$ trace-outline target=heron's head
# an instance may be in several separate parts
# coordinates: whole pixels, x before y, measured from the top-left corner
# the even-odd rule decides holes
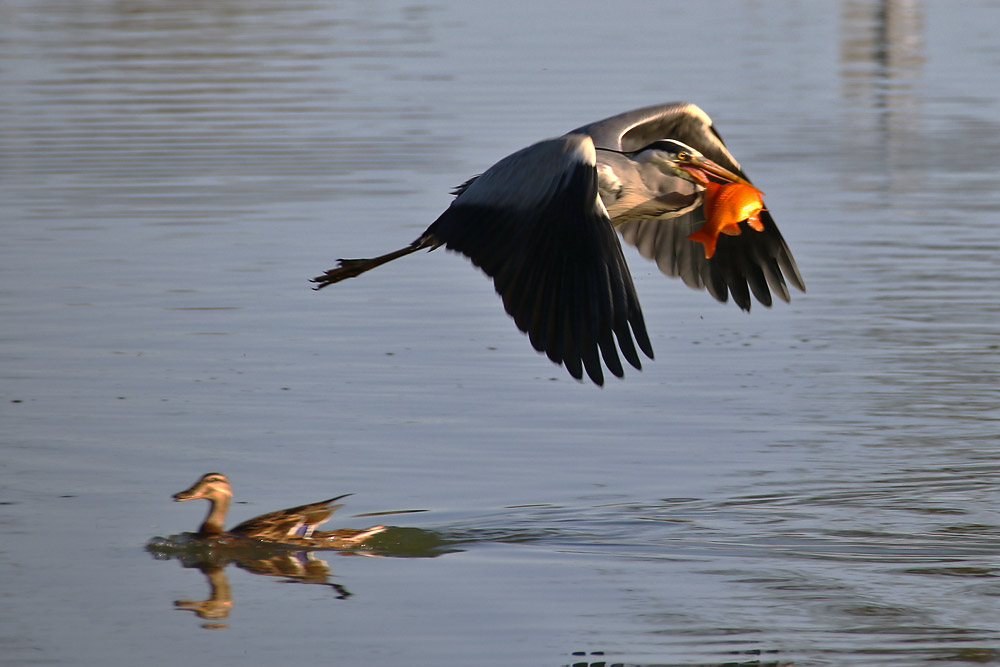
[[[703,185],[707,183],[709,174],[728,182],[740,183],[746,185],[751,185],[745,178],[725,168],[711,160],[695,149],[679,141],[668,139],[658,140],[631,154],[634,160],[648,162],[656,166],[666,173],[671,173],[685,180]]]

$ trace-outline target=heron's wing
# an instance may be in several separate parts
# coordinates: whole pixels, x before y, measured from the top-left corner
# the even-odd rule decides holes
[[[739,223],[742,233],[738,236],[719,235],[713,258],[705,259],[703,246],[686,238],[704,221],[703,208],[699,207],[690,213],[668,220],[635,220],[620,225],[619,230],[627,243],[636,247],[642,256],[654,261],[664,274],[681,278],[686,285],[696,289],[704,288],[717,300],[725,302],[731,292],[735,304],[747,311],[751,305],[750,293],[764,306],[772,305],[772,292],[785,302],[790,300],[786,279],[803,292],[805,287],[791,253],[768,211],[761,211],[759,218],[765,229],[759,232],[751,229],[746,223]]]
[[[626,242],[637,247],[644,257],[654,260],[663,273],[681,278],[688,285],[695,288],[706,288],[712,296],[725,302],[731,292],[735,302],[745,310],[749,310],[751,293],[764,305],[772,304],[771,291],[784,301],[790,300],[786,280],[801,291],[806,289],[793,256],[769,212],[762,212],[760,218],[765,230],[756,232],[741,224],[744,232],[738,236],[720,237],[716,251],[711,259],[705,259],[703,247],[687,238],[704,220],[703,208],[699,207],[689,213],[672,219],[640,220],[624,223],[618,227]],[[698,106],[683,101],[629,111],[585,126],[574,131],[590,135],[596,146],[626,151],[638,150],[659,139],[674,139],[689,145],[720,165],[742,176],[746,175],[715,129],[709,116]]]
[[[290,536],[295,530],[303,526],[315,527],[325,522],[340,505],[333,505],[333,503],[352,494],[345,494],[327,500],[296,507],[280,510],[260,515],[247,520],[234,527],[230,532],[235,534],[264,539],[280,540]]]
[[[689,145],[723,166],[738,172],[740,167],[715,130],[710,117],[697,105],[684,101],[646,107],[626,112],[595,122],[574,130],[574,133],[588,134],[598,148],[607,148],[627,152],[636,151],[660,139],[674,139]]]
[[[598,194],[595,149],[587,135],[572,134],[538,143],[512,154],[463,187],[451,206],[429,227],[425,235],[465,255],[491,277],[505,307],[520,330],[527,333],[533,346],[581,380],[583,369],[596,384],[604,384],[600,358],[616,377],[624,375],[618,349],[635,369],[642,367],[632,338],[650,359],[653,355],[636,292],[617,237]]]

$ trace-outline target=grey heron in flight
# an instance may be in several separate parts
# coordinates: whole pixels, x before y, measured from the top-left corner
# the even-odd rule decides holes
[[[786,280],[804,292],[804,283],[790,251],[768,210],[761,210],[752,231],[745,221],[739,223],[739,235],[720,236],[711,258],[689,235],[704,221],[706,173],[724,182],[751,185],[703,110],[691,103],[673,103],[632,110],[582,127],[515,152],[455,189],[453,202],[413,244],[371,259],[341,259],[337,267],[313,279],[317,290],[416,251],[443,246],[467,256],[491,278],[507,312],[535,348],[579,380],[585,372],[597,386],[605,382],[601,361],[617,378],[625,375],[618,350],[635,369],[642,369],[636,346],[650,359],[654,358],[637,295],[615,230],[666,275],[680,277],[689,287],[706,289],[715,299],[725,302],[730,294],[741,309],[750,310],[752,294],[762,305],[771,306],[773,292],[784,301],[790,300]]]

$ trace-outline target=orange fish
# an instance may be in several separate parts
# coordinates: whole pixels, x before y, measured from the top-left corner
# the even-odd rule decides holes
[[[762,192],[752,186],[740,183],[717,183],[706,178],[703,184],[705,188],[703,207],[706,220],[702,227],[688,236],[690,240],[704,244],[705,258],[710,259],[714,254],[719,234],[734,236],[742,233],[738,223],[745,221],[754,230],[763,231],[764,227],[758,215],[763,209]]]

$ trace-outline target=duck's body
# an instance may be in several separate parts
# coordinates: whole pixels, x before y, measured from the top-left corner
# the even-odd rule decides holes
[[[318,502],[268,513],[244,521],[227,532],[223,527],[232,496],[231,484],[226,476],[220,473],[206,473],[192,487],[173,496],[176,502],[204,498],[210,502],[210,509],[198,532],[201,537],[214,537],[228,535],[313,548],[342,548],[356,546],[365,540],[385,530],[386,526],[378,525],[363,529],[340,529],[329,531],[317,531],[317,527],[329,519],[333,512],[341,506],[332,504],[350,494],[346,494]]]

